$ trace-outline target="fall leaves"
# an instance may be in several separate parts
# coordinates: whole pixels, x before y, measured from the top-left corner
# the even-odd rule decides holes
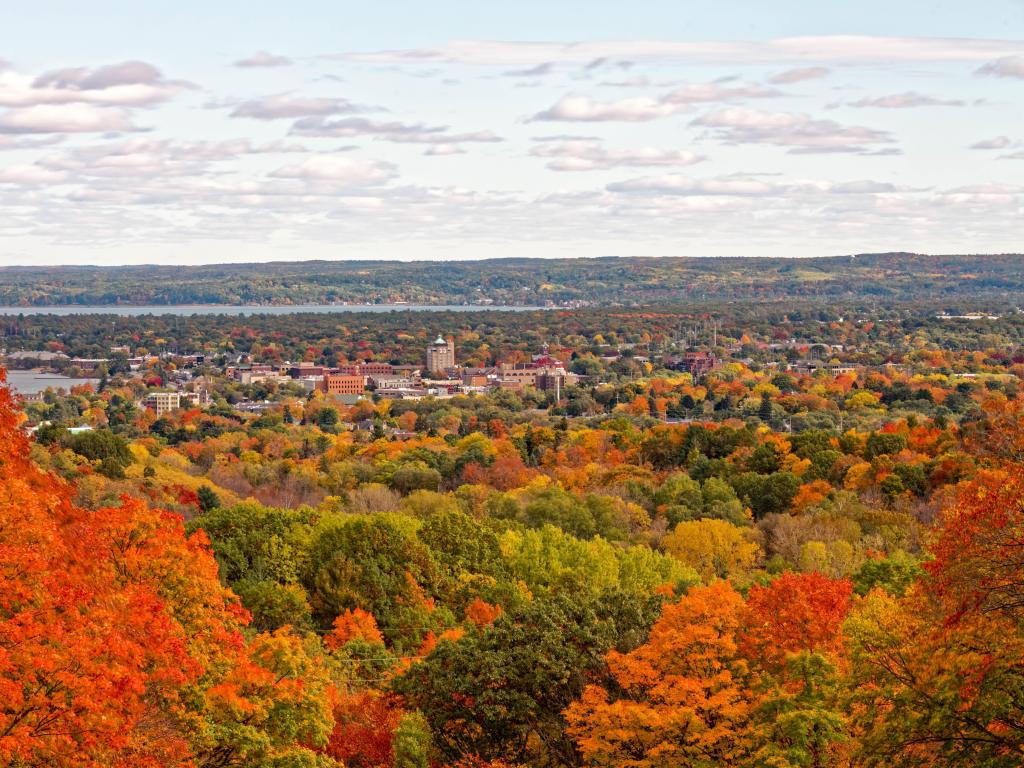
[[[744,474],[827,473],[836,461],[833,437],[813,433],[757,441],[741,430],[660,431],[645,448],[661,462],[696,449],[691,467],[662,475],[626,463],[614,468],[633,496],[571,492],[549,477],[534,476],[527,487],[505,493],[467,486],[449,495],[419,488],[399,500],[366,485],[358,491],[394,501],[387,509],[346,509],[270,509],[254,503],[210,510],[186,527],[179,517],[130,498],[88,511],[73,503],[71,486],[34,466],[9,401],[0,390],[0,762],[27,768],[48,766],[323,767],[422,768],[428,765],[802,768],[945,765],[1017,766],[1024,756],[1024,470],[1011,460],[993,461],[948,497],[923,571],[911,556],[862,550],[863,565],[852,567],[853,545],[894,537],[898,513],[807,481],[793,498],[795,510],[767,515],[754,527],[729,483],[700,469],[726,459]],[[876,432],[854,447],[897,477],[891,457],[935,443],[936,433],[915,429]],[[584,463],[615,436],[567,433],[553,454]],[[502,441],[468,435],[455,449],[481,459],[508,448]],[[652,526],[648,513],[676,521],[656,550],[635,541]],[[762,545],[779,556],[761,571]]]
[[[126,498],[119,506],[86,511],[69,502],[70,488],[53,476],[42,473],[28,460],[28,445],[17,429],[7,389],[0,388],[0,641],[0,764],[23,766],[220,766],[240,762],[255,767],[314,755],[310,747],[326,741],[332,727],[326,679],[300,640],[286,630],[245,640],[242,630],[248,618],[235,597],[218,581],[216,564],[202,532],[186,538],[180,518]]]
[[[695,587],[676,602],[667,604],[644,645],[627,654],[611,652],[607,659],[616,692],[593,684],[566,712],[569,729],[588,765],[629,767],[751,765],[754,755],[778,744],[775,728],[781,698],[808,684],[792,676],[785,663],[803,654],[824,668],[837,651],[839,628],[849,606],[850,584],[813,574],[789,575],[752,590],[747,602],[728,582],[718,581],[706,587]],[[778,615],[776,607],[785,606],[785,615]]]

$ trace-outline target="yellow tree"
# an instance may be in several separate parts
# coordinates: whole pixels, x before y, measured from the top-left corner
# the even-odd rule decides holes
[[[744,575],[756,564],[762,553],[753,529],[736,526],[724,520],[712,519],[680,522],[673,531],[663,539],[662,544],[665,550],[685,564],[694,568],[705,582],[713,579]]]

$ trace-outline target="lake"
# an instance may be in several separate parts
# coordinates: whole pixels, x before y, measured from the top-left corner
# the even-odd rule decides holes
[[[29,395],[44,391],[49,387],[60,388],[69,391],[71,387],[89,383],[97,383],[97,379],[65,377],[57,374],[41,373],[34,371],[27,371],[7,370],[7,383],[12,391],[24,395]]]
[[[153,305],[131,306],[124,305],[86,306],[71,305],[22,307],[0,306],[0,315],[40,315],[47,314],[60,316],[81,315],[104,315],[131,316],[156,315],[252,315],[259,314],[278,315],[300,313],[344,313],[367,312],[377,313],[394,312],[445,312],[503,311],[510,312],[545,309],[541,307],[525,306],[378,304],[370,305],[198,305]]]

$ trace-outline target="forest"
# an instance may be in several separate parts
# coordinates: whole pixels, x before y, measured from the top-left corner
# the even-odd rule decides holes
[[[2,339],[8,348],[81,357],[109,356],[95,383],[22,399],[0,389],[0,762],[19,768],[55,766],[452,768],[990,766],[1019,766],[1024,758],[1024,507],[1023,319],[1016,312],[977,320],[939,318],[941,301],[879,307],[857,303],[735,305],[502,313],[410,313],[222,317],[7,316]],[[532,389],[393,400],[369,394],[354,402],[289,383],[236,381],[223,372],[234,362],[416,362],[437,333],[451,334],[463,366],[527,360],[541,346],[584,378],[559,394]],[[157,415],[140,400],[184,376],[205,381],[211,402]],[[671,366],[676,355],[691,348],[708,349],[721,363],[699,376]],[[810,357],[843,362],[842,372],[801,372],[787,365]]]
[[[685,301],[835,299],[882,301],[932,299],[1021,302],[1024,265],[1020,254],[984,255],[932,255],[888,253],[812,258],[750,258],[614,257],[583,259],[499,259],[442,262],[326,261],[191,266],[185,271],[173,266],[73,267],[0,267],[0,306],[230,304],[257,305],[328,304],[332,303],[381,304],[400,302],[425,305],[480,304],[539,306],[587,303],[625,305],[671,304]]]

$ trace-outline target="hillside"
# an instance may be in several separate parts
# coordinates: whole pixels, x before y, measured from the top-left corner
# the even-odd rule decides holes
[[[250,304],[371,303],[543,305],[576,302],[610,305],[638,305],[687,301],[858,298],[901,300],[966,297],[1015,301],[1024,296],[1024,257],[1020,254],[978,255],[932,255],[890,253],[804,259],[776,258],[684,258],[498,259],[464,262],[320,261],[198,266],[52,267],[0,267],[0,305],[13,306],[147,304]]]

